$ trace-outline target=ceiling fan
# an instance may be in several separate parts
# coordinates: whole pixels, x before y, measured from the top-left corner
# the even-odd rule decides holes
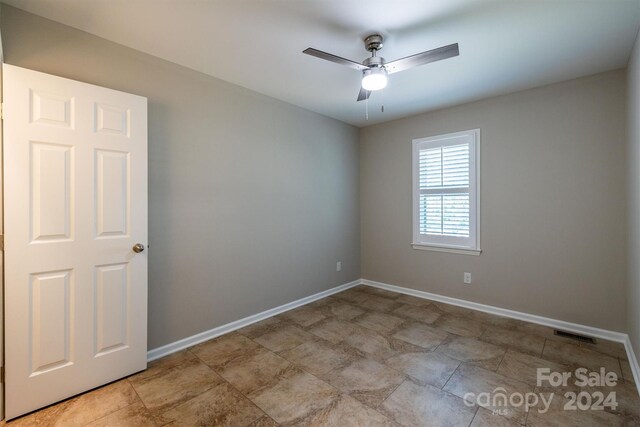
[[[372,91],[383,89],[387,84],[387,75],[425,64],[457,56],[459,55],[458,43],[456,43],[427,51],[386,63],[384,58],[377,56],[377,52],[383,47],[383,37],[379,34],[373,34],[368,36],[364,39],[365,49],[371,52],[372,56],[366,59],[361,63],[356,62],[325,52],[312,48],[305,49],[303,53],[353,68],[362,72],[362,86],[358,96],[357,101],[368,99]]]

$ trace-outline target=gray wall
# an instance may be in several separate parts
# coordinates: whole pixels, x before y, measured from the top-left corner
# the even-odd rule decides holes
[[[629,220],[629,251],[628,256],[629,276],[627,296],[627,328],[636,356],[640,358],[640,35],[636,40],[635,46],[627,69],[628,89],[628,135],[629,149],[628,158],[629,182],[628,186],[629,210],[628,216]]]
[[[520,311],[617,331],[625,331],[626,242],[625,71],[619,70],[411,117],[362,129],[360,135],[360,191],[362,272],[364,278]],[[475,128],[481,128],[481,244],[483,252],[479,257],[412,249],[411,139]],[[473,285],[463,285],[463,272],[472,272]]]
[[[358,154],[358,129],[25,12],[3,5],[1,22],[5,62],[149,97],[150,241],[150,349],[360,277],[371,279],[550,317],[621,331],[627,326],[640,354],[640,266],[630,261],[629,317],[624,314],[626,277],[625,72],[620,70],[433,112],[362,129]],[[473,128],[482,130],[482,253],[480,257],[411,250],[411,139]],[[640,256],[640,131],[638,127],[638,46],[629,72],[631,141],[631,261]],[[473,274],[472,286],[461,283],[465,270]],[[334,272],[337,260],[343,261],[343,272]]]
[[[1,24],[6,63],[145,96],[149,98],[149,213],[150,243],[149,260],[149,348],[153,348],[356,279],[360,277],[358,189],[358,132],[356,128],[62,25],[3,5]],[[337,260],[342,260],[342,273],[335,272]]]

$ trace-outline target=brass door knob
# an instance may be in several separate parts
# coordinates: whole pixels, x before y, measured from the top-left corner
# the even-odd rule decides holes
[[[139,243],[135,244],[132,248],[134,252],[138,253],[143,252],[145,248],[143,244]]]

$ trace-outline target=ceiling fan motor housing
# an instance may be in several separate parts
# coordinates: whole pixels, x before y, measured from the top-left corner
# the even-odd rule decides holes
[[[383,46],[383,36],[382,36],[378,34],[374,34],[366,37],[364,40],[365,47],[367,51],[373,52],[378,50],[382,48]]]
[[[384,66],[384,58],[380,57],[368,57],[370,58],[366,58],[363,62],[363,65],[371,68],[380,67]]]

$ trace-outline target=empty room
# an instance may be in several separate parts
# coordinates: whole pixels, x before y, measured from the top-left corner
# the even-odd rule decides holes
[[[1,117],[0,183],[0,425],[18,426],[576,426],[640,426],[640,0],[0,0]]]

